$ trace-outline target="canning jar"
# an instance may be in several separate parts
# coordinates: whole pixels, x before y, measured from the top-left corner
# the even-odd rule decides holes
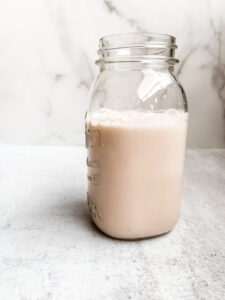
[[[100,71],[92,87],[88,112],[86,116],[86,146],[88,150],[87,166],[88,170],[88,205],[92,219],[99,229],[111,237],[123,239],[136,239],[149,237],[169,232],[177,223],[180,213],[182,190],[182,182],[188,114],[186,97],[183,89],[173,73],[175,64],[179,61],[175,58],[175,37],[164,34],[138,33],[130,33],[106,36],[100,39],[99,58],[96,62],[99,67]]]

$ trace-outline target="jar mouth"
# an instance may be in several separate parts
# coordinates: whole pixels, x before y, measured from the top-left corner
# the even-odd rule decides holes
[[[171,65],[173,65],[179,61],[175,57],[175,50],[177,47],[176,43],[175,45],[176,39],[174,36],[166,34],[150,33],[124,33],[120,34],[114,34],[106,36],[100,39],[99,44],[99,48],[98,52],[100,59],[96,61],[97,64],[101,64],[117,62],[142,62],[151,61],[166,62]]]

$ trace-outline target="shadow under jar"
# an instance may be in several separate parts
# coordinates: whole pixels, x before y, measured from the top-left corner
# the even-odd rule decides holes
[[[100,59],[96,62],[99,66],[100,72],[92,87],[89,109],[86,116],[86,146],[88,150],[87,164],[88,168],[88,205],[93,221],[101,231],[114,238],[127,239],[137,239],[149,237],[165,233],[173,229],[179,218],[182,192],[182,181],[188,116],[187,111],[187,103],[184,91],[173,74],[174,64],[178,62],[174,57],[176,46],[174,37],[169,35],[145,33],[131,33],[106,36],[101,39],[99,53]]]

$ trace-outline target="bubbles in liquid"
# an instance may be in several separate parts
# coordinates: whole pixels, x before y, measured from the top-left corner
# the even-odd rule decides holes
[[[170,109],[169,109],[165,111],[165,115],[169,115],[174,116],[175,115],[179,115],[181,112],[178,110],[172,108]]]

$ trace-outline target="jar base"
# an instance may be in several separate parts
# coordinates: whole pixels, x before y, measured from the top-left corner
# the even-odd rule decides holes
[[[103,229],[102,229],[97,225],[93,219],[92,218],[92,223],[95,228],[100,232],[106,236],[112,239],[124,241],[138,241],[150,239],[159,237],[165,235],[169,233],[173,230],[177,223],[169,229],[165,231],[151,235],[142,236],[138,237],[133,237],[135,238],[129,237],[128,238],[126,237],[118,236],[111,234],[107,232]]]

